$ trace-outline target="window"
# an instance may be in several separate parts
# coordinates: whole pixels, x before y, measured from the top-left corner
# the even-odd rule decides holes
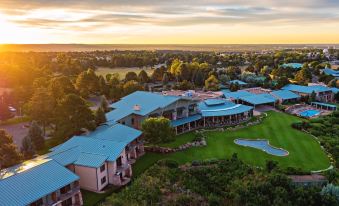
[[[131,123],[133,126],[135,121],[134,118],[131,118]]]
[[[106,176],[101,179],[101,184],[107,183],[106,182]]]
[[[100,172],[106,171],[105,170],[105,164],[103,164],[100,168]]]

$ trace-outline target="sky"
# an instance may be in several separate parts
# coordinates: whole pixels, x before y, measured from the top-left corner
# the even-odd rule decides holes
[[[0,0],[0,43],[75,43],[98,44],[243,44],[316,43],[339,43],[339,0],[165,0],[78,0]]]

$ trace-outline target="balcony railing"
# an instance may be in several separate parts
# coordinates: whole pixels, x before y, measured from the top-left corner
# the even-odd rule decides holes
[[[124,171],[130,167],[131,166],[127,163],[123,164],[119,166],[117,166],[117,172],[121,172]]]
[[[75,187],[68,191],[67,193],[61,194],[57,197],[57,201],[53,203],[49,203],[48,206],[55,206],[59,204],[65,200],[66,200],[73,196],[80,191],[80,186],[76,186],[78,187]]]

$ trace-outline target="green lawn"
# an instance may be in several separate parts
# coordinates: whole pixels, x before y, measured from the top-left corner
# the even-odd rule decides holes
[[[195,136],[194,132],[190,132],[192,133],[183,134],[176,137],[176,141],[171,142],[167,143],[159,144],[159,146],[172,148],[176,148],[179,147],[179,146],[189,142],[192,142],[195,137]]]
[[[199,148],[191,148],[185,151],[165,155],[153,154],[147,154],[133,166],[138,170],[142,170],[152,164],[157,160],[163,158],[172,159],[182,163],[190,162],[194,160],[200,160],[216,158],[229,158],[233,153],[237,153],[239,158],[249,164],[260,166],[264,166],[267,159],[278,161],[281,167],[291,167],[300,168],[305,171],[318,170],[328,168],[330,164],[327,156],[321,148],[317,141],[307,134],[292,128],[290,123],[300,121],[300,118],[283,113],[273,112],[268,112],[268,117],[264,119],[261,124],[242,129],[236,131],[214,132],[207,132],[207,147]],[[285,157],[279,157],[268,154],[260,150],[252,148],[237,145],[233,142],[235,138],[262,139],[268,139],[271,145],[282,148],[289,151],[289,155]],[[185,142],[193,136],[192,132],[178,137],[177,142]],[[178,143],[171,143],[172,146]],[[178,138],[186,139],[184,141]]]

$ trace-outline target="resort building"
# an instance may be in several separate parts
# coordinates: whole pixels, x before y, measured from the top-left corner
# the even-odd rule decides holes
[[[49,205],[58,206],[65,206],[82,205],[83,203],[79,185],[79,176],[64,167],[55,161],[44,157],[39,157],[34,159],[12,167],[0,171],[0,189],[1,193],[0,198],[0,205],[13,206],[22,206],[26,205],[33,206]]]
[[[190,117],[198,114],[197,105],[198,100],[194,100],[193,98],[189,97],[169,96],[156,93],[138,91],[124,97],[119,101],[112,104],[111,107],[114,109],[106,115],[108,122],[117,122],[127,126],[132,127],[136,129],[141,129],[141,125],[142,121],[150,117],[158,117],[162,116],[171,120],[176,120]]]
[[[224,92],[224,97],[227,99],[236,103],[238,103],[240,99],[241,98],[243,97],[252,95],[253,94],[249,92],[244,90],[239,90],[235,92]]]
[[[224,93],[224,96],[231,101],[232,101],[236,103],[252,106],[255,108],[259,106],[265,105],[266,106],[275,106],[275,104],[277,100],[274,96],[268,93],[264,93],[261,88],[254,88],[251,90],[255,93],[250,92],[247,90],[239,90],[235,92],[229,92]]]
[[[277,100],[275,97],[270,94],[266,94],[262,93],[264,94],[253,94],[246,96],[241,96],[238,102],[243,104],[252,106],[255,108],[259,106],[264,106],[262,105],[269,106],[275,106],[275,104]]]
[[[217,127],[221,126],[234,125],[246,121],[253,116],[253,107],[240,104],[236,104],[230,101],[223,99],[209,99],[199,103],[199,109],[201,113],[202,120],[201,122],[204,127]]]
[[[47,156],[72,171],[80,177],[80,187],[84,189],[96,192],[102,191],[107,185],[111,184],[117,186],[121,186],[126,184],[131,180],[132,172],[131,164],[135,162],[137,158],[144,154],[144,147],[141,139],[141,132],[132,128],[119,124],[114,124],[112,125],[104,125],[100,127],[95,131],[85,136],[75,136],[64,143],[51,149],[51,153],[47,154]]]
[[[329,102],[333,101],[334,94],[333,93],[331,89],[327,87],[319,85],[308,86],[304,86],[292,84],[288,84],[281,89],[284,90],[288,90],[293,92],[301,96],[309,96],[314,92],[315,92],[317,101],[325,102]]]
[[[278,101],[278,103],[282,104],[292,102],[298,102],[300,100],[300,96],[299,95],[288,90],[275,90],[277,91],[272,91],[270,94],[275,97]]]

